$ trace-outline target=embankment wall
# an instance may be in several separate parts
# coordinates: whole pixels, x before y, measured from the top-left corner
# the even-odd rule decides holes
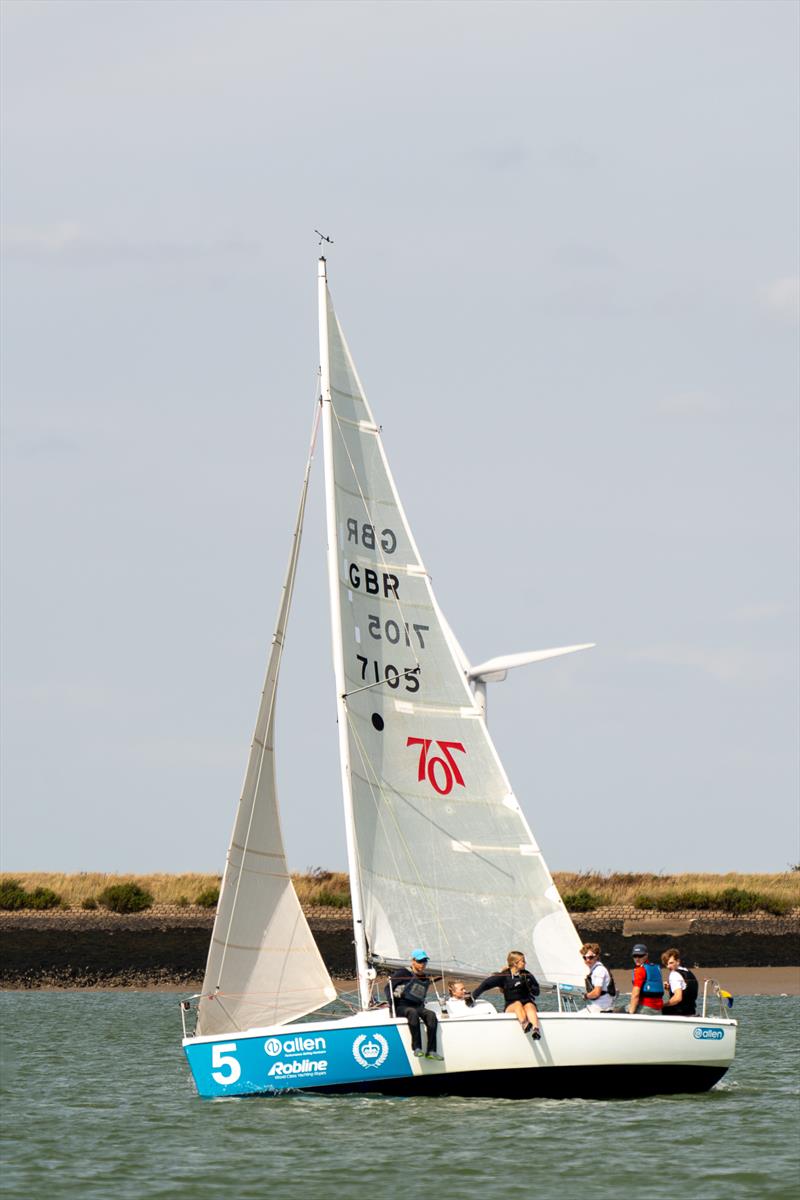
[[[0,914],[0,987],[10,988],[115,986],[142,987],[155,985],[197,988],[202,978],[214,913],[198,909],[161,906],[146,913],[124,916],[101,912],[68,911]],[[605,962],[618,971],[629,966],[632,943],[644,939],[654,959],[668,946],[679,946],[685,963],[706,968],[790,966],[800,965],[800,909],[780,918],[763,915],[740,917],[709,913],[659,914],[619,908],[572,915],[582,939],[601,942]],[[313,908],[306,914],[328,969],[334,977],[345,978],[353,975],[352,931],[349,911]]]

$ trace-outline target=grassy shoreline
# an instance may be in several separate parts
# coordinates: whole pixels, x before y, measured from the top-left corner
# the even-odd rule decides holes
[[[800,871],[788,870],[781,873],[674,874],[569,872],[554,872],[554,878],[561,895],[566,898],[584,892],[600,898],[604,907],[632,906],[643,893],[654,898],[705,893],[712,897],[734,888],[756,893],[795,908],[800,907]],[[105,874],[97,872],[66,873],[11,871],[0,873],[0,883],[17,879],[28,892],[44,887],[58,894],[64,907],[79,908],[110,886],[132,882],[151,894],[155,905],[190,906],[204,892],[219,886],[220,875],[197,873]],[[350,907],[348,874],[317,869],[312,872],[292,876],[299,899],[305,907]]]

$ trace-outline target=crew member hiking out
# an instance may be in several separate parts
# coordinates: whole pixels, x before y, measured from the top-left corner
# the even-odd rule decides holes
[[[406,1018],[409,1027],[413,1056],[442,1061],[442,1057],[437,1051],[437,1040],[438,1022],[436,1014],[425,1006],[426,994],[433,979],[425,972],[429,957],[423,949],[415,949],[411,954],[410,967],[402,967],[393,973],[386,988],[387,999],[393,1004],[395,1016]],[[421,1038],[421,1022],[425,1024],[427,1036],[427,1050],[423,1053]]]

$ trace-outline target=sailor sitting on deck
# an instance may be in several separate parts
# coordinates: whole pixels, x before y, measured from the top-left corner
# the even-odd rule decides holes
[[[449,1017],[456,1018],[468,1016],[475,1003],[471,994],[467,992],[465,982],[459,978],[449,982],[448,987],[449,997],[446,1003],[446,1010]]]
[[[664,988],[660,968],[655,964],[649,962],[647,945],[638,942],[631,950],[635,965],[632,980],[632,990],[628,1013],[640,1015],[660,1015],[662,1011]]]
[[[600,960],[600,947],[598,943],[584,943],[580,951],[589,972],[585,980],[585,989],[584,997],[587,1002],[586,1007],[588,1011],[597,1012],[609,1012],[613,1010],[613,998],[616,994],[616,987],[612,975]]]
[[[483,992],[496,988],[502,990],[505,1001],[505,1011],[514,1013],[522,1026],[525,1033],[532,1031],[533,1040],[539,1040],[541,1036],[538,1013],[535,1000],[540,991],[538,982],[533,974],[526,969],[526,958],[519,950],[511,950],[507,957],[507,968],[485,979],[473,992],[473,999],[477,1000]]]
[[[429,955],[422,949],[416,949],[411,953],[410,968],[402,967],[392,974],[386,989],[387,998],[393,1003],[395,1015],[408,1019],[413,1054],[417,1056],[442,1061],[442,1056],[437,1053],[437,1040],[438,1020],[436,1014],[424,1006],[428,988],[433,980],[425,971]],[[420,1024],[421,1020],[425,1024],[427,1033],[427,1050],[424,1054],[422,1050]]]
[[[671,948],[664,952],[661,957],[662,964],[668,970],[668,981],[669,999],[663,1003],[663,1015],[696,1016],[696,1004],[698,992],[698,980],[691,970],[682,966],[679,949]]]

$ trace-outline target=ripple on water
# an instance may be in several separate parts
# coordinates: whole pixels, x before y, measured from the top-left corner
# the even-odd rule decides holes
[[[175,995],[160,993],[0,993],[4,1029],[2,1081],[6,1147],[3,1187],[8,1195],[33,1200],[141,1200],[152,1197],[205,1200],[337,1195],[337,1200],[385,1194],[410,1184],[415,1195],[432,1190],[457,1198],[473,1193],[489,1200],[585,1190],[587,1162],[592,1164],[591,1200],[618,1200],[622,1189],[640,1189],[642,1177],[662,1177],[668,1190],[676,1169],[694,1196],[742,1200],[795,1200],[797,1178],[797,998],[759,997],[737,999],[736,1012],[741,1021],[736,1067],[707,1094],[630,1101],[434,1099],[307,1095],[202,1101],[195,1096],[179,1047],[180,1026]]]

